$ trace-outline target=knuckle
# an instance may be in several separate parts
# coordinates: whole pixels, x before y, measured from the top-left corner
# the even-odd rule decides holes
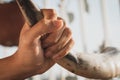
[[[71,37],[72,33],[70,29],[69,28],[65,28],[65,36],[67,37]]]
[[[46,42],[47,43],[50,45],[53,45],[57,43],[57,40],[56,39],[52,39]]]
[[[62,46],[60,45],[56,45],[57,51],[61,50],[62,48]]]
[[[50,38],[52,39],[48,42],[52,44],[53,44],[57,43],[57,39],[53,38]]]
[[[42,11],[44,16],[45,16],[46,19],[50,19],[55,18],[56,14],[57,15],[55,10],[53,9],[41,9],[41,11]]]
[[[52,41],[50,45],[51,45],[51,46],[56,44],[57,42],[56,41]]]
[[[43,40],[42,44],[44,48],[47,47],[49,47],[57,43],[57,41],[53,39],[51,40],[52,39],[48,39],[44,41]]]
[[[66,25],[65,20],[63,18],[59,17],[57,17],[58,20],[62,20],[64,25]]]
[[[49,12],[53,14],[56,14],[56,11],[53,9],[49,9]]]
[[[73,44],[74,46],[75,43],[73,39],[71,37],[71,44]]]
[[[73,46],[74,44],[74,43],[73,39],[71,39],[68,47],[69,47],[70,50]]]
[[[68,33],[71,35],[72,35],[72,33],[70,29],[71,28],[66,28]]]
[[[65,50],[62,55],[64,55],[65,56],[68,52],[68,50]]]

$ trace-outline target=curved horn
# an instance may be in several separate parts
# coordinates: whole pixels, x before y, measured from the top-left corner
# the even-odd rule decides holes
[[[77,56],[76,54],[74,55],[69,54],[60,60],[56,61],[57,63],[65,68],[71,72],[76,74],[82,76],[89,78],[104,79],[106,80],[107,79],[118,76],[120,75],[120,51],[115,48],[110,48],[112,47],[105,49],[106,50],[102,53],[107,53],[105,54],[87,54],[79,53]],[[41,19],[43,18],[43,14],[39,10],[38,11],[30,0],[17,0],[17,4],[18,3],[21,10],[24,16],[28,22],[31,26],[33,25]]]

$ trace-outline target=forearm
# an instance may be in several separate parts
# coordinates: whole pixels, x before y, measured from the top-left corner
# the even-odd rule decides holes
[[[32,74],[32,70],[30,73],[16,58],[18,58],[14,55],[3,59],[0,59],[0,80],[24,80],[24,79],[29,77],[35,74],[33,74],[34,72]]]
[[[76,57],[76,55],[74,56],[70,54],[65,57],[62,59],[56,62],[65,68],[73,73],[75,73],[75,74],[89,78],[105,79],[106,79],[118,76],[119,74],[120,76],[120,63],[119,65],[120,58],[120,54],[119,52],[113,53],[109,53],[109,52],[106,54],[83,54],[79,53]]]

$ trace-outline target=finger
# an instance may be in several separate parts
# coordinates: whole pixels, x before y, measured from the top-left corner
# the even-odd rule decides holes
[[[51,19],[57,20],[57,15],[55,10],[53,9],[41,9],[42,14],[43,12],[44,20],[50,20],[48,19],[52,20]],[[28,24],[26,22],[23,28],[25,32],[25,28],[26,29],[30,28]],[[20,32],[23,33],[23,30]],[[60,19],[59,18],[59,20],[60,20]]]
[[[47,48],[57,43],[61,36],[64,28],[63,28],[60,30],[55,32],[48,35],[47,38],[46,38],[43,40],[42,41],[43,48]]]
[[[69,28],[65,28],[65,29],[59,41],[57,41],[59,42],[47,49],[46,50],[46,57],[52,57],[50,56],[54,55],[54,53],[58,52],[60,50],[68,43],[71,38],[71,32]]]
[[[67,45],[61,50],[58,52],[57,53],[57,54],[52,57],[53,60],[57,60],[60,59],[69,53],[70,49],[73,47],[74,43],[75,42],[71,39]]]
[[[57,17],[57,20],[62,20],[63,21],[63,25],[66,26],[65,20],[63,18],[59,17]]]
[[[23,26],[23,27],[20,33],[22,35],[30,29],[30,27],[26,22]]]
[[[57,15],[55,10],[53,9],[41,9],[42,14],[43,13],[45,21],[46,20],[57,20]]]
[[[63,32],[66,26],[65,27],[65,22],[61,23],[63,24],[62,28],[59,30],[53,33],[49,34],[45,36],[43,36],[44,38],[42,40],[42,44],[43,48],[46,48],[53,45],[58,42],[58,41],[62,35]],[[63,22],[63,19],[58,17],[58,20],[62,20]]]
[[[60,20],[54,21],[52,21],[47,24],[45,24],[45,20],[44,19],[40,21],[31,28],[28,32],[29,36],[28,34],[29,39],[33,40],[38,37],[40,37],[45,34],[48,33],[49,33],[59,30],[61,26],[61,21]]]

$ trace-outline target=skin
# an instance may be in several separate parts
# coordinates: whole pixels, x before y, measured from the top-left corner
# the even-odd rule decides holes
[[[56,58],[55,62],[56,62],[63,67],[73,73],[87,78],[101,79],[105,80],[110,79],[116,77],[120,75],[120,65],[119,61],[120,57],[120,52],[117,48],[113,47],[105,47],[105,49],[104,47],[100,53],[95,53],[97,54],[93,53],[92,54],[79,53],[79,52],[73,55],[72,54],[68,54],[68,55],[64,57],[62,57],[62,55],[66,55],[64,54],[65,53],[59,54],[59,58],[61,56],[61,58],[57,60]],[[42,46],[44,47],[48,46],[52,44],[53,44],[58,41],[58,44],[63,43],[63,45],[57,46],[56,45],[57,49],[56,50],[60,48],[61,47],[63,47],[65,43],[64,42],[65,38],[61,38],[59,41],[58,39],[61,37],[58,35],[70,33],[66,31],[70,31],[67,29],[63,29],[67,27],[63,27],[62,29],[55,34],[53,34],[49,35],[46,39],[46,42],[44,39],[43,43],[48,43]],[[47,52],[46,57],[51,57],[51,54],[55,52],[53,50],[52,53],[48,53]],[[70,39],[71,41],[71,35],[68,34],[68,35],[65,36],[68,37],[68,40],[66,40],[67,43]],[[51,47],[51,50],[55,49]],[[48,49],[47,49],[48,51],[50,50]],[[58,19],[60,19],[59,17]],[[65,23],[64,24],[65,26]],[[54,37],[55,36],[57,37]],[[60,41],[62,42],[59,42]]]
[[[26,22],[24,25],[20,33],[18,48],[18,49],[14,54],[14,55],[1,59],[0,60],[0,80],[23,80],[27,78],[37,74],[41,74],[48,70],[49,68],[55,64],[55,61],[65,56],[69,51],[73,45],[73,41],[71,37],[71,31],[65,26],[67,25],[63,25],[63,21],[57,17],[58,16],[54,14],[54,11],[50,11],[53,16],[54,17],[50,17],[49,12],[49,11],[43,11],[44,13],[45,18],[39,21],[38,23],[31,27]],[[4,26],[8,28],[12,25],[10,24],[11,23],[6,21],[6,22],[1,19],[1,22],[4,22],[0,28],[1,28]],[[46,34],[49,34],[49,36],[45,38],[42,37]],[[7,5],[9,8],[10,9],[12,5]],[[9,23],[10,25],[6,25],[5,23]],[[55,38],[51,40],[51,36]],[[12,15],[8,14],[7,17]],[[9,36],[11,34],[9,34],[5,36]],[[21,20],[24,18],[20,18]],[[16,26],[12,26],[13,28]],[[2,10],[2,7],[1,8]],[[55,35],[56,34],[58,35]]]
[[[2,77],[0,79],[3,80],[21,80],[25,78],[29,77],[33,75],[40,74],[44,72],[50,68],[56,62],[63,67],[73,73],[81,76],[89,78],[102,79],[106,80],[117,76],[120,75],[120,63],[119,65],[120,51],[115,48],[108,47],[104,49],[101,53],[95,54],[94,53],[92,54],[78,53],[73,55],[71,54],[67,54],[72,46],[73,45],[73,41],[71,37],[71,31],[67,28],[65,24],[63,26],[63,20],[57,16],[54,12],[54,10],[52,11],[53,10],[49,11],[52,13],[52,17],[49,17],[49,12],[43,11],[45,18],[41,21],[44,21],[41,23],[47,22],[54,21],[58,20],[58,25],[60,22],[61,26],[59,24],[59,30],[58,28],[47,32],[45,30],[45,33],[50,33],[48,34],[43,36],[44,33],[39,34],[39,38],[32,35],[37,31],[39,32],[40,28],[39,28],[37,27],[40,22],[39,22],[32,28],[27,24],[25,24],[23,30],[22,30],[18,49],[14,55],[4,59],[1,59],[0,62],[1,63],[0,67],[2,70],[0,71],[0,75],[2,75]],[[1,32],[5,33],[4,32],[3,30],[6,30],[6,27],[8,28],[8,31],[5,31],[7,35],[3,35],[6,37],[1,38],[0,42],[4,41],[4,42],[2,43],[6,43],[6,40],[10,39],[9,40],[13,39],[12,41],[17,41],[16,35],[14,35],[15,32],[8,26],[5,25],[5,23],[10,24],[9,22],[13,20],[8,21],[4,22],[3,21],[4,17],[2,20],[1,18],[4,16],[1,16],[0,20],[2,26],[7,26],[5,27],[0,27]],[[19,25],[23,24],[20,22],[23,21],[24,22],[20,14],[17,18],[19,17],[20,18],[15,20],[20,20],[20,21]],[[7,19],[9,15],[10,15],[14,16],[12,12],[12,14],[7,15],[8,13],[6,11]],[[22,27],[16,25],[16,27],[20,29]],[[14,11],[19,10],[17,6],[15,9],[16,10]],[[11,67],[7,67],[6,69],[6,64]],[[17,67],[21,67],[18,71]],[[11,25],[13,29],[15,26]],[[43,30],[44,27],[41,28]],[[17,17],[13,18],[15,19]],[[31,31],[32,29],[33,31],[33,32]],[[17,31],[16,31],[17,33],[19,32]],[[42,37],[40,36],[41,34],[42,36]],[[13,45],[14,42],[12,42]],[[9,8],[10,10],[10,5]],[[4,12],[3,15],[5,14]],[[16,15],[18,14],[17,12]],[[12,37],[11,35],[12,33]],[[27,52],[27,56],[26,54]],[[93,62],[94,60],[94,64]],[[12,71],[12,75],[11,73]]]

